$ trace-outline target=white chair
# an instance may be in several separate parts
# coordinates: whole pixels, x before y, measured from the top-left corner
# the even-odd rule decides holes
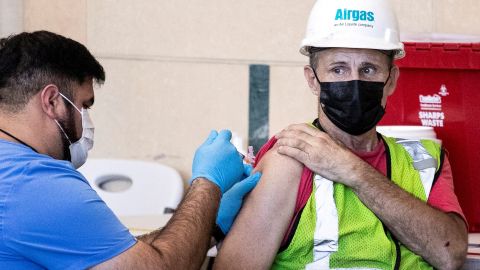
[[[79,170],[89,182],[92,187],[111,209],[118,216],[162,215],[170,212],[177,207],[183,197],[184,189],[183,182],[178,172],[174,169],[170,167],[156,163],[150,162],[130,160],[100,159],[89,159]]]

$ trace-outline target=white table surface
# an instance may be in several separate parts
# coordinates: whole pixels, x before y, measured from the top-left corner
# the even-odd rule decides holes
[[[156,215],[148,215],[126,216],[119,216],[120,221],[125,225],[134,236],[145,234],[164,227],[168,222],[172,216],[172,214],[160,214]]]

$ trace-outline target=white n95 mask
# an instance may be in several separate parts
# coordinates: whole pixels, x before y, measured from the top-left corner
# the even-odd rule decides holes
[[[63,94],[59,93],[62,97],[66,100],[81,114],[82,124],[82,134],[81,138],[77,141],[72,143],[72,142],[65,131],[56,119],[55,121],[69,142],[70,144],[69,148],[70,154],[70,160],[76,170],[83,165],[86,161],[88,156],[88,151],[93,148],[94,140],[94,126],[89,115],[87,110],[83,108],[79,109],[67,98]]]

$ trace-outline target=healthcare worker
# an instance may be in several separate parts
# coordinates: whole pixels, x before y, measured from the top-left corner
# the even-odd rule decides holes
[[[262,172],[262,179],[249,196],[224,242],[216,262],[218,269],[330,269],[458,269],[466,258],[467,242],[466,221],[453,190],[452,174],[447,155],[436,142],[425,140],[405,140],[386,137],[376,133],[376,126],[388,108],[387,99],[394,91],[400,71],[393,61],[405,56],[404,45],[400,42],[397,23],[389,0],[318,0],[312,10],[300,52],[309,57],[310,64],[304,67],[304,74],[308,85],[318,102],[318,119],[311,124],[294,124],[279,133],[267,143],[257,155],[257,170]]]
[[[242,160],[235,148],[230,142],[231,135],[230,131],[212,132],[196,152],[193,163],[191,185],[184,199],[165,228],[137,238],[132,236],[90,186],[87,181],[76,169],[86,161],[88,150],[92,149],[94,127],[87,111],[94,103],[93,82],[102,83],[105,77],[103,68],[84,46],[70,39],[45,31],[24,33],[0,39],[0,269],[198,269],[204,260],[216,219],[218,226],[223,233],[227,232],[241,205],[243,197],[258,182],[259,174],[250,175],[249,168],[243,166]],[[221,197],[222,201],[218,217],[217,211]]]

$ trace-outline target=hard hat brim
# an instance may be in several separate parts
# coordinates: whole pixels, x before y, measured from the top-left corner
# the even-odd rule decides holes
[[[314,47],[317,48],[341,48],[364,49],[370,49],[388,51],[394,51],[394,59],[400,59],[406,56],[405,55],[404,44],[400,42],[393,44],[389,42],[383,42],[377,39],[366,40],[364,37],[361,43],[352,43],[351,38],[348,38],[343,41],[337,37],[335,40],[329,40],[325,39],[319,40],[312,40],[304,39],[302,43],[302,47],[300,49],[300,53],[306,56],[310,56],[310,48]]]

